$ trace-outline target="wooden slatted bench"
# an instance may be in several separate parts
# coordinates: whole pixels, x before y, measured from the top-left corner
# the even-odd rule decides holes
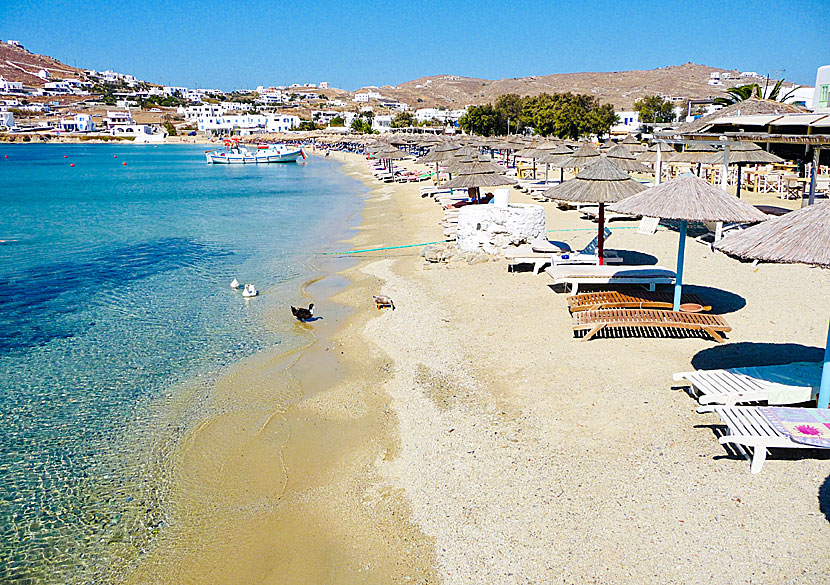
[[[580,311],[573,313],[573,332],[587,331],[582,341],[587,341],[605,328],[628,328],[632,329],[643,328],[657,328],[682,329],[705,332],[718,342],[725,341],[721,333],[730,332],[731,328],[720,315],[648,309],[601,309],[597,310]]]
[[[568,305],[571,312],[603,309],[618,308],[671,309],[673,305],[673,292],[646,291],[631,293],[624,293],[617,291],[601,291],[567,296]],[[705,307],[696,295],[681,295],[681,305],[698,305],[703,310],[710,310],[712,307]]]
[[[577,294],[580,284],[600,285],[635,284],[646,286],[653,292],[657,284],[674,284],[676,274],[667,268],[660,266],[620,266],[564,265],[547,267],[546,271],[556,284],[570,286],[573,294]]]

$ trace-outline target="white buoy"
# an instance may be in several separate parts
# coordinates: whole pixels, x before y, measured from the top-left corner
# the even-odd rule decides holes
[[[230,284],[230,286],[232,289],[236,289],[240,288],[240,284],[236,278],[234,278]]]
[[[258,291],[253,284],[246,284],[242,293],[242,296],[247,298],[254,297],[258,295]]]

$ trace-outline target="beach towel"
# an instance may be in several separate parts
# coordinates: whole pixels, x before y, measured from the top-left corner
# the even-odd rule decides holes
[[[830,409],[822,409],[783,407],[758,407],[761,413],[775,429],[786,435],[795,442],[811,446],[823,448],[830,448]]]
[[[727,371],[772,384],[766,389],[768,393],[768,404],[772,405],[781,404],[791,404],[810,401],[817,397],[822,373],[822,362],[797,362],[788,364],[767,366],[759,366],[732,368]]]

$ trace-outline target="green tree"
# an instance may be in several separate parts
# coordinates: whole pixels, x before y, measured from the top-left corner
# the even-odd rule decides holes
[[[662,123],[667,123],[675,121],[674,108],[672,102],[657,95],[650,95],[642,98],[634,103],[634,110],[638,112],[640,122],[645,124]]]
[[[400,112],[395,116],[391,122],[390,126],[393,128],[401,128],[415,126],[416,122],[414,117],[412,113],[406,112]]]
[[[726,91],[726,96],[719,97],[714,100],[714,104],[727,106],[753,98],[757,99],[766,99],[783,103],[789,101],[794,95],[799,86],[795,86],[789,91],[782,95],[781,92],[784,80],[779,80],[767,94],[766,90],[766,86],[763,91],[759,84],[755,83],[729,88]]]
[[[340,116],[335,116],[337,117],[332,118],[329,123],[329,126],[334,127],[344,127],[345,123],[344,119]]]
[[[309,131],[318,129],[318,125],[312,121],[302,120],[296,128],[297,131]]]
[[[472,106],[467,111],[459,120],[459,124],[464,131],[471,134],[486,136],[497,135],[499,128],[499,118],[498,113],[491,103],[479,106]]]
[[[499,116],[499,134],[503,127],[505,135],[508,130],[508,120],[510,132],[519,132],[526,126],[524,116],[523,118],[524,105],[526,98],[523,98],[516,93],[501,95],[494,103],[494,107]]]
[[[371,118],[365,119],[362,117],[356,117],[353,121],[351,125],[351,129],[355,132],[359,133],[372,134],[376,132],[372,128],[372,123]]]

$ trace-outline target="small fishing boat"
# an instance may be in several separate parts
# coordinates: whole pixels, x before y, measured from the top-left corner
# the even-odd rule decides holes
[[[224,140],[224,148],[205,152],[207,163],[218,164],[255,164],[289,162],[296,162],[299,157],[306,158],[302,148],[281,144],[259,145],[254,148],[250,148],[240,145],[238,138]]]

